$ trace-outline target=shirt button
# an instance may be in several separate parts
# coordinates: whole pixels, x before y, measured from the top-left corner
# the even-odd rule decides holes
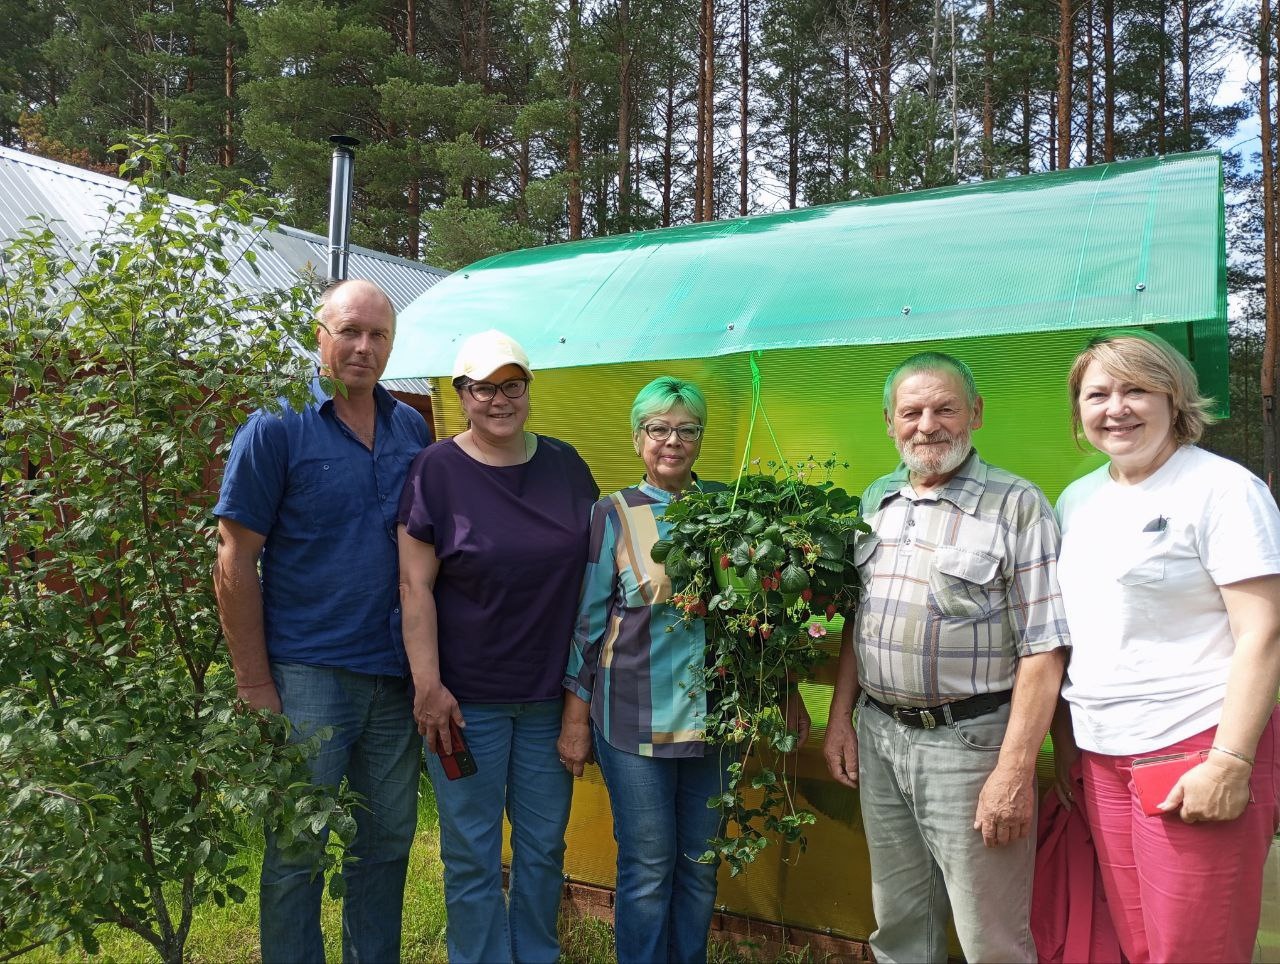
[[[400,612],[400,608],[396,606],[393,610],[394,615],[395,614],[399,614]]]
[[[327,471],[329,468],[329,464],[324,464],[322,469]]]
[[[914,519],[910,519],[908,520],[908,524],[909,526],[913,526],[916,524]]]

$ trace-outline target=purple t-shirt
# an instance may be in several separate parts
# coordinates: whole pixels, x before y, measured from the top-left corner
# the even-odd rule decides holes
[[[587,465],[570,444],[540,435],[537,448],[529,462],[513,466],[488,466],[470,457],[451,438],[423,450],[411,465],[400,501],[398,518],[412,537],[433,545],[440,564],[435,586],[440,667],[443,684],[462,702],[528,702],[561,698],[561,684],[586,561],[590,512],[600,492]]]

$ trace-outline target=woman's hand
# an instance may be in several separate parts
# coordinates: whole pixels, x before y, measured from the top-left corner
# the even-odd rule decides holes
[[[1065,700],[1059,697],[1050,726],[1050,734],[1052,742],[1055,777],[1053,788],[1065,809],[1070,810],[1080,797],[1083,787],[1080,762],[1081,753],[1075,741],[1070,710]]]
[[[1180,811],[1181,819],[1187,823],[1225,821],[1235,819],[1243,812],[1250,799],[1250,779],[1252,768],[1248,763],[1228,758],[1222,761],[1214,756],[1186,772],[1173,787],[1165,801],[1159,805],[1162,811],[1169,812]]]
[[[427,748],[431,752],[441,752],[445,755],[452,754],[453,748],[449,728],[450,718],[461,728],[466,725],[455,697],[441,682],[424,686],[415,686],[413,714],[419,733],[423,735]]]
[[[557,750],[561,763],[576,777],[582,777],[586,764],[593,762],[591,735],[589,722],[562,718],[562,727],[557,743]]]
[[[582,777],[586,764],[593,762],[590,714],[590,704],[571,691],[566,690],[564,697],[560,735],[557,741],[557,750],[560,762],[576,777]]]
[[[1080,751],[1073,741],[1060,741],[1054,738],[1053,753],[1055,776],[1053,787],[1064,807],[1069,810],[1076,804],[1082,789],[1082,780],[1079,767]]]

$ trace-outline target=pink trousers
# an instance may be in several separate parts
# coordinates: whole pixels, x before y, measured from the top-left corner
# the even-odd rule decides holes
[[[1129,962],[1250,962],[1260,918],[1263,868],[1280,816],[1280,753],[1280,712],[1276,710],[1259,740],[1251,782],[1252,800],[1240,817],[1228,822],[1185,824],[1176,813],[1152,817],[1144,816],[1130,780],[1132,757],[1083,752],[1085,806],[1098,856],[1104,888],[1121,946]],[[1140,756],[1205,749],[1213,744],[1215,727],[1169,747]]]

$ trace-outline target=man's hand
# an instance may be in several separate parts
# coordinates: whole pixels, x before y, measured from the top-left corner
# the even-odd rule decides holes
[[[593,762],[591,734],[589,721],[570,719],[567,714],[562,719],[561,731],[557,743],[557,750],[561,763],[576,777],[582,777],[586,764]]]
[[[278,714],[282,712],[282,705],[276,688],[272,679],[260,683],[248,685],[237,683],[237,698],[251,710],[256,711],[265,710]]]
[[[1035,799],[1034,770],[1027,774],[998,764],[987,780],[980,794],[973,828],[982,832],[984,844],[988,847],[1002,846],[1024,838],[1030,833]]]
[[[858,745],[856,733],[849,718],[833,716],[829,720],[823,746],[823,754],[832,777],[842,784],[851,788],[856,788],[858,784]]]
[[[419,733],[423,735],[428,750],[448,755],[454,752],[448,723],[452,719],[461,729],[465,723],[458,704],[451,692],[437,681],[434,685],[416,686],[413,713]]]

